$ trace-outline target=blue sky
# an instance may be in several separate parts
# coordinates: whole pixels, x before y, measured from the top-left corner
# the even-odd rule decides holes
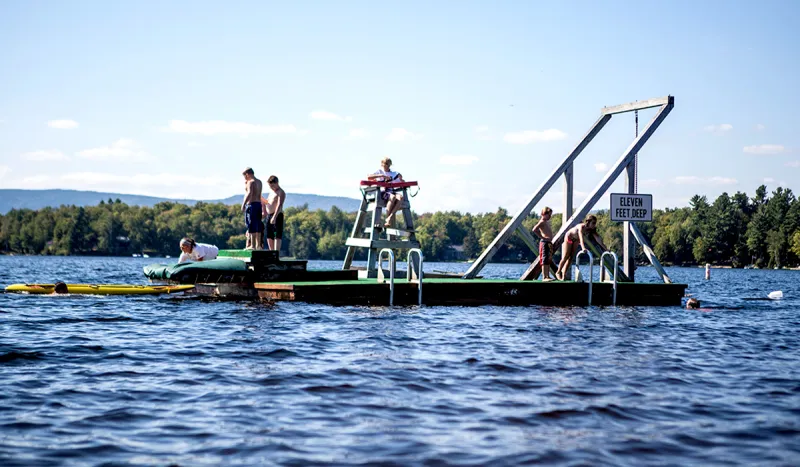
[[[800,1],[551,2],[358,2],[301,2],[9,1],[0,3],[0,188],[63,188],[203,199],[223,198],[243,191],[241,171],[251,165],[259,177],[277,174],[287,192],[358,197],[358,180],[377,169],[382,156],[392,157],[395,169],[422,186],[411,207],[418,212],[451,209],[474,212],[519,209],[595,121],[603,106],[674,94],[676,107],[640,154],[639,191],[653,194],[655,208],[685,206],[692,195],[744,191],[751,195],[759,184],[795,188],[800,177],[800,72]],[[576,205],[593,189],[634,136],[633,113],[616,116],[575,163]],[[542,202],[561,211],[561,184],[557,184]],[[640,127],[653,116],[653,110],[640,112]],[[621,178],[612,191],[622,191]]]

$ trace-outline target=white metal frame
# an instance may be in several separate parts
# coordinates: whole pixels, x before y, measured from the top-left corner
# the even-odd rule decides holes
[[[564,177],[564,221],[561,228],[553,239],[553,247],[558,248],[563,242],[567,231],[578,223],[585,217],[621,174],[626,173],[626,191],[632,194],[635,190],[636,155],[668,115],[674,106],[674,96],[660,97],[601,109],[601,115],[580,141],[563,161],[537,189],[527,203],[515,215],[488,246],[462,277],[466,279],[473,279],[497,252],[513,233],[520,231],[523,220],[529,216],[531,211],[540,201],[560,177]],[[653,107],[660,107],[656,114],[629,146],[587,199],[573,213],[573,162],[614,115]],[[633,281],[635,266],[634,261],[635,249],[633,243],[633,223],[625,222],[623,231],[624,249],[624,276]],[[538,276],[541,269],[540,260],[538,256],[520,279],[531,280]],[[646,250],[651,249],[643,236],[636,239]],[[670,282],[662,268],[656,267],[665,282]],[[530,240],[523,235],[526,245],[532,247]]]

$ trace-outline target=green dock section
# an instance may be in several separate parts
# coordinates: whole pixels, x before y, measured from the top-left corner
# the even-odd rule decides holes
[[[225,249],[227,250],[219,250],[218,257],[239,258],[251,258],[253,250]]]

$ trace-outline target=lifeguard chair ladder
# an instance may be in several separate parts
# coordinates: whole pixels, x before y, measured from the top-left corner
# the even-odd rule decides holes
[[[359,277],[378,278],[377,261],[379,253],[383,248],[396,249],[406,249],[421,248],[416,238],[407,188],[418,185],[416,181],[399,182],[361,181],[362,200],[350,237],[346,240],[347,250],[342,269],[350,270],[356,248],[368,248],[366,271],[359,272]],[[381,196],[383,189],[393,189],[402,193],[403,197],[401,209],[403,216],[404,228],[396,228],[397,219],[395,215],[389,228],[385,228],[382,218],[382,212],[386,207],[386,203]]]

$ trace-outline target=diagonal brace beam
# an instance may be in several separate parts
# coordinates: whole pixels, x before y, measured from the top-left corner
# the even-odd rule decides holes
[[[664,283],[671,284],[671,280],[666,273],[646,239],[635,223],[631,222],[629,225],[630,229],[637,241],[642,247],[644,253],[661,277]]]
[[[611,115],[602,115],[593,125],[584,137],[558,167],[554,171],[548,179],[543,182],[525,206],[523,206],[487,247],[464,275],[464,279],[473,279],[491,259],[514,232],[546,193],[585,148],[595,137],[611,118]]]
[[[516,232],[521,238],[526,245],[534,254],[538,254],[537,242],[535,238],[526,230],[521,223],[516,230]]]

